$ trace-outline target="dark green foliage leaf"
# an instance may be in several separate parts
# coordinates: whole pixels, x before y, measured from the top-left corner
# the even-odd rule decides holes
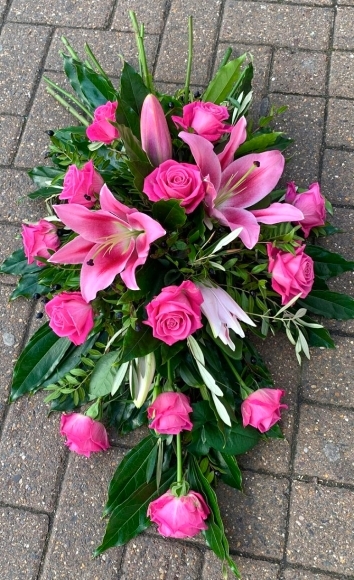
[[[31,393],[41,388],[46,378],[52,373],[67,351],[72,343],[66,338],[60,338],[52,331],[46,322],[32,337],[17,361],[15,366],[10,397],[10,401],[14,401],[24,394]]]
[[[81,359],[81,356],[85,356],[88,351],[94,344],[98,338],[100,334],[95,334],[89,338],[81,345],[77,346],[72,343],[70,345],[64,356],[59,363],[55,368],[54,372],[42,383],[42,387],[55,383],[61,379],[65,374],[76,367],[79,363]]]
[[[345,272],[354,270],[354,261],[348,261],[339,254],[327,250],[319,246],[315,246],[307,244],[305,252],[314,260],[315,275],[326,280],[332,277],[338,276]]]
[[[142,105],[149,92],[140,75],[125,61],[121,77],[121,81],[120,100],[131,107],[139,116],[140,114]]]
[[[136,131],[132,127],[126,126],[123,124],[119,124],[118,127],[120,135],[124,143],[129,160],[127,164],[131,172],[135,178],[135,184],[138,189],[142,191],[144,178],[153,170],[153,168],[150,163],[147,156],[143,150],[140,142],[136,135]]]
[[[245,142],[238,148],[236,153],[236,157],[239,157],[249,153],[258,153],[271,150],[269,149],[279,149],[275,146],[279,143],[279,138],[286,139],[281,135],[284,135],[280,132],[275,132],[266,132],[261,134],[257,134]],[[286,138],[289,145],[293,140]]]
[[[219,349],[221,349],[228,357],[232,359],[239,360],[242,358],[242,350],[243,346],[242,339],[237,336],[234,331],[230,330],[230,337],[233,342],[235,346],[235,350],[234,351],[229,347],[222,342],[218,337],[214,337],[211,330],[209,323],[206,327],[208,333]]]
[[[45,294],[49,292],[50,288],[38,283],[38,274],[34,272],[35,273],[24,274],[20,279],[16,287],[13,291],[11,295],[10,299],[13,300],[21,296],[27,298],[32,298],[35,293],[41,294]]]
[[[50,187],[52,180],[60,175],[64,175],[63,171],[53,167],[47,166],[38,166],[29,171],[28,174],[36,185],[40,188]]]
[[[325,290],[312,290],[308,296],[304,299],[299,299],[298,302],[299,306],[303,307],[316,314],[330,319],[343,320],[354,319],[354,299],[348,295]]]
[[[105,354],[98,360],[92,373],[89,387],[89,391],[92,396],[98,397],[102,397],[110,393],[112,388],[114,379],[118,368],[113,365],[118,360],[119,352],[115,351],[110,351]]]
[[[61,192],[62,188],[60,187],[56,187],[52,186],[54,187],[45,187],[38,189],[35,191],[28,194],[29,199],[37,199],[41,198],[45,199],[54,195],[59,195]]]
[[[63,55],[64,63],[64,69],[72,87],[82,101],[92,109],[104,104],[108,101],[114,101],[118,100],[118,94],[113,85],[107,78],[95,72],[84,64],[66,55]]]
[[[159,294],[163,286],[165,285],[164,280],[167,269],[170,265],[167,261],[148,259],[144,266],[138,270],[136,278],[140,290],[127,290],[121,298],[121,303],[127,303],[144,299],[144,302],[149,302],[155,296]]]
[[[6,259],[4,261],[0,266],[0,273],[10,274],[15,275],[21,275],[30,274],[35,272],[39,272],[41,267],[36,265],[35,263],[29,265],[23,249],[22,248],[17,250]]]
[[[138,331],[136,331],[131,327],[129,327],[124,337],[122,353],[120,363],[126,362],[136,358],[143,357],[152,352],[161,345],[161,341],[153,337],[151,328],[146,325],[141,324],[142,328]]]
[[[230,61],[219,69],[202,96],[202,101],[207,102],[212,102],[219,105],[221,102],[225,101],[232,91],[235,85],[242,75],[241,67],[246,58],[246,53],[238,58]]]
[[[335,348],[335,344],[333,340],[330,335],[329,331],[325,327],[319,328],[314,328],[306,327],[305,331],[308,343],[310,347]],[[309,322],[313,322],[312,320],[305,316],[304,320]]]
[[[186,215],[185,211],[177,200],[171,199],[166,201],[162,200],[154,203],[152,212],[154,217],[162,226],[168,230],[173,230],[183,226],[186,221]]]
[[[217,466],[220,473],[220,478],[228,485],[238,490],[242,491],[242,474],[240,469],[234,456],[226,454],[221,452],[216,451],[211,454],[213,459],[212,463]],[[213,462],[215,457],[215,463]]]
[[[147,403],[145,404],[139,409],[131,401],[131,396],[129,390],[120,389],[119,394],[121,395],[118,400],[110,401],[107,410],[107,419],[110,425],[114,426],[117,431],[124,435],[147,423],[147,415],[146,413]]]

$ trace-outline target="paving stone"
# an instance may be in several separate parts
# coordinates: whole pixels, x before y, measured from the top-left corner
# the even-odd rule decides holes
[[[132,24],[129,15],[129,11],[134,11],[136,14],[138,22],[144,24],[145,35],[147,35],[155,33],[158,34],[162,31],[164,23],[166,4],[166,0],[156,0],[152,3],[146,2],[141,4],[141,0],[119,0],[116,9],[112,25],[112,28],[122,31],[132,31]]]
[[[116,446],[121,444],[125,447],[133,447],[139,443],[142,439],[149,435],[150,430],[147,426],[143,426],[138,428],[131,432],[125,435],[120,435],[117,430],[112,427],[108,428],[109,440],[111,444]]]
[[[23,2],[23,0],[14,0],[7,19],[19,22],[30,22],[43,23],[53,25],[69,25],[73,27],[96,28],[101,28],[107,25],[112,9],[115,0],[101,0],[98,2],[88,2],[84,0],[58,0],[54,3],[43,0],[36,0],[36,2]]]
[[[100,543],[103,537],[106,522],[100,518],[106,500],[108,484],[117,466],[123,455],[121,451],[116,449],[111,449],[104,453],[94,453],[88,458],[70,452],[68,467],[64,479],[43,570],[42,580],[65,580],[69,579],[93,580],[97,579],[114,580],[122,577],[118,574],[123,550],[115,547],[96,559],[92,559],[92,552]]]
[[[12,23],[7,23],[3,29],[0,38],[0,43],[2,47],[0,54],[1,71],[0,74],[0,99],[2,112],[16,114],[24,114],[27,108],[38,72],[39,67],[46,50],[46,46],[49,36],[50,30],[46,27],[37,27]],[[28,54],[32,55],[30,59],[26,58]]]
[[[300,412],[300,420],[294,469],[296,474],[313,476],[345,483],[354,484],[354,451],[352,443],[352,437],[354,425],[354,412],[338,410],[331,408],[323,408],[312,405],[302,405]]]
[[[18,226],[4,224],[4,221],[1,218],[0,222],[3,222],[0,228],[0,264],[10,255],[17,249],[21,247],[22,245],[20,234],[20,227]],[[16,284],[17,278],[13,277],[13,276],[1,274],[0,277],[0,283],[7,283]]]
[[[283,580],[329,580],[331,577],[333,580],[333,576],[329,576],[327,575],[314,573],[297,569],[290,569],[290,568],[285,570]]]
[[[77,30],[70,28],[58,28],[53,38],[45,65],[46,69],[57,71],[63,71],[63,61],[59,54],[61,50],[66,52],[60,38],[64,35],[82,60],[87,58],[84,48],[85,43],[88,43],[96,57],[108,75],[119,77],[122,67],[122,63],[121,56],[135,68],[138,69],[137,47],[134,34],[129,32],[106,31],[94,30],[80,30],[80,35],[78,38]],[[146,37],[145,43],[148,65],[152,71],[156,55],[158,40],[158,35],[150,35]]]
[[[354,391],[352,387],[354,375],[353,363],[354,349],[354,340],[350,337],[346,337],[336,336],[335,340],[336,344],[336,349],[313,349],[311,352],[311,360],[304,363],[303,370],[303,390],[305,398],[322,403],[328,403],[353,407],[354,405]]]
[[[336,51],[333,55],[331,62],[330,78],[329,83],[329,92],[330,96],[339,96],[347,98],[353,97],[354,87],[354,53]]]
[[[68,112],[47,93],[44,81],[42,81],[39,87],[25,128],[14,164],[18,167],[32,168],[32,166],[49,164],[44,158],[48,149],[49,139],[45,131],[49,130],[53,130],[77,124],[75,118]],[[68,89],[68,84],[63,73],[51,73],[46,76],[62,87]]]
[[[244,42],[252,43],[256,39],[258,43],[277,46],[301,48],[315,50],[325,50],[328,46],[328,40],[333,18],[332,10],[325,8],[321,8],[270,3],[262,3],[237,0],[227,0],[225,7],[219,40],[231,42]]]
[[[327,146],[342,146],[352,148],[354,147],[354,112],[353,101],[342,99],[329,99],[328,110],[328,115],[326,131],[326,142]]]
[[[0,115],[0,164],[5,165],[10,164],[14,156],[18,143],[19,136],[23,121],[22,118],[13,116]]]
[[[48,417],[49,406],[42,402],[43,395],[38,394],[32,397],[24,397],[12,404],[7,415],[0,444],[0,497],[1,501],[16,505],[49,511],[53,510],[55,504],[57,479],[66,451],[63,441],[59,434],[59,414],[53,414]]]
[[[276,478],[269,476],[243,472],[244,494],[223,484],[218,487],[217,494],[225,528],[225,532],[229,541],[231,550],[243,551],[251,555],[276,558],[281,558],[284,546],[285,522],[288,501],[287,497],[288,483],[286,479]]]
[[[337,10],[334,32],[333,47],[337,49],[342,49],[346,50],[354,48],[354,41],[352,31],[352,23],[354,20],[354,8],[350,7],[339,7]],[[336,53],[333,54],[333,59],[336,59]]]
[[[331,150],[327,149],[324,154],[323,171],[321,182],[321,188],[325,196],[333,203],[337,203],[346,205],[350,205],[354,204],[354,195],[352,185],[352,175],[354,172],[354,152],[350,152]],[[330,221],[334,219],[332,217]]]
[[[135,538],[128,544],[123,561],[120,576],[120,580],[145,580],[147,577],[150,580],[175,580],[194,580],[198,578],[202,563],[202,554],[197,548],[191,547],[178,542],[175,542],[170,539],[154,539],[150,536],[140,536]]]
[[[25,333],[27,322],[30,316],[31,310],[31,304],[24,300],[19,299],[14,302],[9,303],[10,294],[13,288],[0,283],[0,328],[1,338],[0,361],[0,425],[3,425],[2,420],[6,405],[11,381],[12,372],[12,368],[19,353],[21,344]]]
[[[270,91],[300,94],[323,95],[325,91],[327,60],[327,57],[325,53],[310,51],[299,51],[284,49],[279,49],[275,51],[272,70],[270,87]]]
[[[269,563],[261,560],[254,560],[238,557],[233,557],[243,580],[253,580],[257,579],[268,580],[274,580],[279,576],[277,576],[279,568],[276,564]],[[223,580],[224,578],[221,568],[222,564],[220,560],[216,557],[214,553],[208,551],[205,556],[202,578],[204,580]],[[229,577],[232,577],[231,572]]]
[[[255,447],[244,455],[238,458],[239,462],[242,467],[254,469],[264,469],[276,473],[286,473],[289,471],[290,449],[290,443],[292,438],[294,413],[297,403],[297,390],[300,383],[301,371],[296,359],[293,347],[282,332],[273,337],[268,337],[266,341],[253,341],[255,345],[263,357],[274,379],[274,387],[285,390],[286,394],[283,400],[289,406],[288,410],[283,409],[281,426],[284,433],[285,439],[271,439],[267,441],[262,441]],[[279,352],[283,353],[279,363]]]
[[[284,184],[288,181],[295,181],[299,187],[306,187],[318,178],[320,152],[322,141],[325,102],[323,98],[313,97],[274,94],[270,96],[272,104],[276,107],[283,105],[287,105],[288,109],[285,113],[276,118],[275,128],[285,132],[287,136],[293,138],[294,142],[285,152],[286,158],[291,157],[290,162],[286,166],[281,182]]]
[[[1,194],[0,201],[0,221],[19,222],[25,221],[34,222],[47,214],[44,203],[37,200],[30,200],[26,195],[36,189],[32,181],[29,177],[26,172],[9,169],[0,169],[0,188]],[[17,246],[21,247],[21,241],[19,241]]]
[[[2,578],[9,580],[36,580],[38,574],[42,552],[44,547],[49,521],[46,515],[35,514],[16,509],[0,507],[0,563]]]
[[[352,549],[352,509],[354,497],[353,491],[345,489],[321,486],[312,483],[308,484],[295,482],[292,490],[290,511],[289,534],[287,553],[287,558],[289,562],[317,568],[326,571],[331,571],[341,574],[354,574],[354,553]]]
[[[207,84],[211,70],[213,49],[217,32],[219,15],[221,7],[221,0],[216,0],[199,4],[191,0],[172,0],[171,7],[167,20],[155,72],[156,79],[168,82],[175,82],[184,83],[185,79],[188,48],[188,15],[194,16],[193,25],[194,46],[193,53],[193,64],[191,80],[191,84]]]

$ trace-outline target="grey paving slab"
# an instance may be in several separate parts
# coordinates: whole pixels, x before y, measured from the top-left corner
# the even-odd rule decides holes
[[[143,3],[139,0],[118,0],[112,25],[112,28],[122,31],[131,31],[132,27],[129,15],[130,10],[135,12],[139,23],[143,23],[146,34],[161,33],[164,24],[167,0],[154,0],[154,2],[147,2]]]
[[[59,417],[56,413],[48,416],[48,406],[42,402],[42,396],[38,395],[34,397],[24,397],[12,404],[6,417],[0,444],[0,501],[15,505],[33,508],[38,510],[53,511],[57,494],[57,479],[66,453],[66,449],[63,441],[59,434]]]
[[[243,580],[253,580],[257,579],[268,580],[275,580],[278,576],[279,567],[275,564],[260,560],[252,560],[248,558],[233,557]],[[206,552],[202,578],[204,580],[225,580],[221,570],[221,561],[215,556],[213,552]]]
[[[130,32],[105,31],[89,29],[87,30],[80,30],[79,36],[76,30],[71,28],[58,28],[54,34],[45,64],[45,68],[56,71],[63,71],[63,61],[59,54],[59,50],[66,52],[61,40],[61,36],[65,36],[73,47],[81,59],[85,60],[87,57],[84,48],[85,43],[88,43],[100,63],[108,74],[116,77],[119,76],[122,68],[122,57],[134,67],[138,68],[137,48],[134,34]],[[148,35],[145,42],[148,64],[151,70],[154,65],[159,37],[156,35]]]
[[[346,489],[327,487],[311,483],[307,484],[295,482],[293,488],[291,496],[289,534],[287,553],[288,562],[300,564],[305,567],[312,567],[326,571],[352,575],[354,571],[354,561],[352,527],[352,510],[354,495],[353,491]]]
[[[44,81],[42,81],[39,86],[31,110],[14,163],[15,166],[20,167],[32,168],[33,166],[48,164],[48,160],[44,158],[48,148],[49,139],[45,131],[49,130],[53,130],[77,124],[75,118],[68,112],[47,93]],[[46,74],[49,78],[61,86],[70,89],[66,81],[64,73],[53,73]]]
[[[283,577],[283,580],[328,580],[334,576],[319,573],[312,573],[314,572],[300,570],[295,568],[291,569],[290,568],[285,570]]]
[[[323,95],[325,91],[327,59],[326,53],[311,51],[300,51],[285,49],[276,49],[274,56],[271,76],[270,91],[300,94],[319,95]]]
[[[244,494],[221,483],[217,491],[221,513],[224,521],[225,531],[229,541],[231,549],[262,557],[281,558],[284,549],[285,517],[287,509],[288,499],[287,495],[289,482],[285,479],[244,472]]]
[[[354,152],[347,152],[327,149],[325,152],[322,172],[321,187],[324,194],[332,203],[344,204],[348,206],[354,204],[354,193],[352,187],[352,174],[354,171]],[[347,230],[348,225],[344,225],[343,229]]]
[[[103,538],[105,523],[101,518],[102,511],[105,503],[108,484],[122,456],[122,452],[116,449],[111,449],[104,453],[96,453],[87,458],[70,452],[68,467],[65,474],[43,570],[41,580],[66,580],[70,579],[93,580],[97,579],[114,580],[121,578],[119,571],[123,549],[113,548],[101,556],[93,560],[92,554]]]
[[[345,52],[337,51],[332,55],[329,85],[329,92],[330,96],[337,96],[347,98],[353,97],[354,87],[354,52]]]
[[[34,222],[48,214],[43,203],[38,200],[30,200],[26,195],[36,188],[26,172],[12,169],[0,169],[0,189],[1,193],[0,200],[0,221],[21,222],[25,220],[30,222]],[[18,246],[21,247],[21,242],[19,239]]]
[[[326,131],[326,144],[329,146],[341,146],[350,148],[354,148],[354,110],[353,101],[342,99],[330,99],[328,106],[328,115]]]
[[[23,121],[22,117],[18,117],[6,115],[0,115],[0,164],[5,165],[10,164],[15,154],[18,145],[18,141]]]
[[[352,436],[354,424],[354,413],[350,411],[336,410],[329,408],[323,408],[313,405],[302,405],[300,412],[300,419],[294,467],[295,474],[317,476],[322,479],[327,479],[350,484],[354,483],[354,451],[352,443]]]
[[[277,107],[283,105],[288,105],[288,111],[276,118],[275,127],[279,130],[284,131],[288,136],[294,139],[294,143],[286,150],[285,156],[291,159],[285,168],[282,180],[282,184],[288,181],[295,181],[298,186],[306,188],[311,183],[318,179],[320,152],[323,134],[323,126],[325,102],[324,99],[317,97],[297,96],[280,94],[274,94],[270,96],[272,104]]]
[[[4,113],[9,113],[20,115],[25,113],[30,99],[32,90],[38,74],[38,69],[45,54],[47,41],[50,33],[50,28],[44,26],[38,27],[25,24],[6,23],[2,31],[0,37],[0,43],[2,47],[1,55],[0,84],[0,110]]]
[[[245,42],[252,43],[256,39],[257,43],[278,46],[300,48],[315,50],[325,50],[328,46],[328,39],[333,17],[333,13],[330,9],[306,6],[287,5],[262,2],[262,3],[237,0],[227,0],[225,7],[220,35],[221,41],[236,42]]]
[[[164,33],[155,72],[156,79],[168,82],[178,82],[183,83],[185,79],[188,47],[187,20],[189,15],[194,16],[193,29],[194,38],[193,65],[191,83],[204,85],[208,81],[212,64],[212,55],[218,29],[218,20],[222,2],[218,0],[211,2],[196,3],[192,0],[172,0],[171,6]]]
[[[43,0],[35,0],[35,2],[23,2],[23,0],[16,0],[12,3],[8,18],[11,20],[19,22],[26,22],[41,23],[53,25],[69,25],[74,27],[93,28],[101,28],[106,26],[114,4],[114,0],[101,0],[98,2],[91,0],[58,0],[54,2]]]
[[[311,360],[304,363],[303,372],[303,391],[305,398],[322,403],[327,403],[341,405],[350,407],[354,407],[354,392],[352,387],[353,381],[354,371],[352,363],[354,352],[354,338],[337,336],[335,339],[337,349],[312,349],[311,354]]]
[[[140,536],[129,543],[123,559],[119,580],[144,580],[147,578],[150,580],[175,580],[190,580],[199,578],[200,571],[202,566],[202,553],[195,547],[191,547],[175,541],[161,538],[157,539],[150,536]]]
[[[345,6],[347,7],[339,7],[337,11],[335,23],[333,43],[334,48],[338,49],[342,49],[346,50],[354,48],[354,40],[352,32],[352,23],[354,20],[354,7]],[[336,57],[336,53],[333,56],[334,60]]]
[[[272,439],[267,441],[262,441],[254,448],[244,455],[239,457],[239,462],[242,467],[256,469],[263,469],[276,473],[289,473],[290,449],[294,423],[294,413],[297,403],[297,392],[301,377],[301,370],[296,359],[293,347],[283,334],[281,333],[276,336],[270,337],[265,341],[255,341],[255,344],[262,355],[268,367],[272,374],[275,388],[283,389],[286,393],[283,401],[289,406],[288,410],[283,409],[281,425],[285,438],[281,440]],[[282,361],[279,365],[279,351],[282,351]]]
[[[20,237],[20,229],[19,225],[5,225],[5,220],[1,219],[2,224],[0,228],[0,263],[17,249],[21,247],[22,243]],[[16,284],[16,278],[12,276],[8,275],[0,274],[0,283],[5,283]]]
[[[47,534],[49,521],[48,516],[26,512],[22,510],[14,509],[7,507],[0,507],[0,565],[2,578],[9,580],[36,580],[38,573],[42,554]]]

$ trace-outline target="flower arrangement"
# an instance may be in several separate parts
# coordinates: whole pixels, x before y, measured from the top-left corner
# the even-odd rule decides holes
[[[64,69],[76,96],[47,80],[49,92],[71,112],[80,124],[49,132],[51,164],[35,168],[29,172],[37,188],[28,198],[46,200],[47,215],[37,223],[22,225],[23,246],[3,262],[0,272],[20,276],[12,297],[42,298],[48,319],[31,338],[15,365],[10,400],[44,389],[52,410],[62,412],[60,430],[70,450],[85,456],[110,448],[105,425],[124,434],[146,424],[150,432],[121,460],[110,484],[104,514],[108,519],[106,534],[94,555],[129,541],[153,522],[164,537],[187,538],[202,532],[208,545],[237,577],[239,571],[231,558],[214,488],[219,480],[242,490],[242,476],[236,458],[264,439],[282,436],[279,424],[285,391],[273,388],[271,376],[250,338],[283,330],[294,347],[297,359],[310,356],[309,347],[334,348],[329,332],[311,315],[340,319],[354,318],[354,299],[328,289],[327,280],[353,268],[354,264],[312,242],[337,231],[325,218],[332,209],[316,182],[301,190],[292,181],[283,189],[276,189],[285,167],[284,151],[292,140],[271,128],[272,120],[284,109],[272,110],[255,124],[247,117],[252,98],[252,65],[245,54],[230,61],[230,49],[204,93],[190,93],[192,25],[189,21],[189,54],[185,86],[174,95],[161,94],[155,89],[146,61],[143,30],[131,12],[139,53],[140,73],[125,62],[117,90],[87,45],[87,61],[82,62],[65,38]]]

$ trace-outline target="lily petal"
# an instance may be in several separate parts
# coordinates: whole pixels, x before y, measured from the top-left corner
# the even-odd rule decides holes
[[[234,155],[239,146],[246,140],[247,135],[246,131],[246,127],[247,123],[245,117],[241,117],[233,128],[230,134],[230,138],[224,149],[218,156],[219,162],[223,171],[234,159]]]
[[[288,221],[291,222],[296,221],[300,221],[305,218],[302,218],[303,214],[301,211],[290,204],[284,203],[279,203],[277,202],[272,204],[267,208],[256,210],[249,210],[255,217],[257,221],[269,225]]]
[[[77,264],[82,263],[85,259],[88,253],[92,248],[94,244],[91,242],[86,240],[80,236],[78,236],[63,246],[48,259],[48,262],[54,263],[69,264]]]
[[[246,247],[250,249],[253,248],[259,239],[260,227],[256,219],[251,212],[241,208],[226,207],[221,210],[216,208],[212,210],[211,215],[217,219],[220,223],[228,227],[232,230],[242,227],[243,228],[239,235],[240,238]]]
[[[198,166],[203,178],[209,177],[209,179],[217,191],[220,185],[221,177],[221,167],[217,156],[214,151],[212,143],[200,136],[195,134],[180,131],[179,136],[184,142],[188,144],[197,165]]]

